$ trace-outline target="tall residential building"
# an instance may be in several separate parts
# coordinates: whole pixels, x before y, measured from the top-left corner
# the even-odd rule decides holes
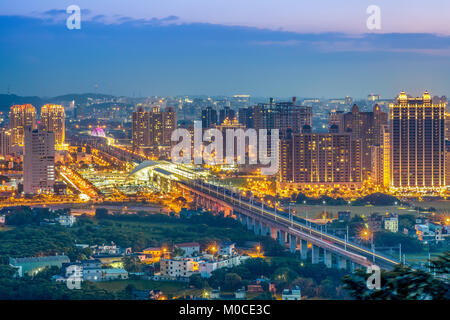
[[[438,190],[445,186],[445,112],[446,102],[433,103],[429,93],[425,92],[422,97],[413,98],[408,96],[402,91],[394,103],[390,105],[390,121],[391,143],[391,188],[407,191],[430,190]]]
[[[225,120],[227,117],[229,120],[233,120],[236,116],[236,114],[234,110],[227,106],[225,107],[219,111],[219,123],[217,124],[222,124]]]
[[[12,145],[24,145],[24,141],[25,127],[30,126],[34,129],[36,128],[36,111],[35,107],[30,104],[23,105],[14,105],[10,108],[9,117],[9,126],[12,132]]]
[[[164,125],[163,122],[163,118],[164,118],[160,108],[156,106],[152,108],[151,112],[149,114],[149,118],[150,140],[150,146],[158,146],[163,145],[163,129]]]
[[[164,146],[169,146],[173,143],[171,143],[171,137],[172,133],[176,128],[177,130],[177,114],[174,108],[170,106],[168,106],[162,114],[163,127],[162,130],[162,142]]]
[[[0,131],[0,156],[4,157],[10,154],[11,154],[11,149],[12,137],[11,130],[8,130],[4,128],[3,127]]]
[[[149,117],[149,113],[145,111],[141,105],[132,115],[132,142],[134,147],[142,147],[150,145],[150,140]]]
[[[339,132],[344,132],[344,111],[342,111],[332,110],[328,115],[328,125],[329,129],[330,127],[335,125],[336,126],[339,128]]]
[[[171,137],[172,133],[177,127],[177,115],[175,109],[172,107],[167,107],[162,113],[158,106],[152,108],[151,112],[145,111],[143,107],[139,107],[132,115],[132,135],[133,145],[136,147],[146,147],[171,146]]]
[[[305,125],[312,127],[312,108],[304,106],[297,106],[295,97],[291,102],[281,102],[275,103],[271,97],[269,104],[259,104],[253,108],[253,123],[255,129],[279,129],[281,138],[286,137],[288,130],[295,134],[297,133],[301,133]]]
[[[32,129],[30,126],[25,129],[25,145],[23,167],[23,176],[24,192],[33,194],[40,193],[46,193],[53,192],[53,189],[55,181],[55,136],[53,132],[40,129]]]
[[[387,113],[383,112],[377,103],[373,108],[373,112],[360,112],[358,105],[353,105],[351,112],[343,114],[335,113],[329,113],[329,123],[339,126],[339,133],[351,132],[354,138],[354,139],[361,139],[362,161],[362,168],[363,178],[367,179],[370,174],[372,166],[372,154],[371,147],[382,145],[382,134],[383,126],[387,125],[388,121],[388,117]]]
[[[217,116],[217,111],[213,108],[210,106],[209,106],[202,110],[202,127],[205,128],[210,128],[214,125],[218,124],[217,121],[218,121]]]
[[[253,109],[253,107],[248,107],[244,108],[240,108],[238,112],[238,121],[243,125],[244,125],[248,128],[254,128]]]
[[[383,127],[382,134],[383,141],[381,145],[377,145],[371,146],[371,159],[372,163],[371,174],[372,182],[377,185],[388,188],[390,183],[390,135],[388,126],[387,125]]]
[[[46,104],[41,109],[41,124],[45,130],[54,132],[55,138],[55,145],[56,149],[61,149],[64,144],[65,140],[65,112],[64,107],[60,105]]]
[[[348,133],[302,133],[296,134],[288,135],[287,139],[280,140],[280,160],[279,181],[281,187],[285,187],[294,186],[300,188],[306,188],[314,186],[333,187],[345,186],[353,188],[360,187],[362,181],[361,170],[361,147],[359,139],[353,139],[352,135]]]

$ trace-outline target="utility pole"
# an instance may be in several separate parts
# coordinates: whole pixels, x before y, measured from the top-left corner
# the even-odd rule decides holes
[[[371,243],[373,255],[373,262],[375,262],[375,248],[373,240],[373,231],[371,234]]]
[[[349,239],[349,227],[347,224],[346,229],[346,234],[347,236],[346,235],[347,241],[348,243]]]

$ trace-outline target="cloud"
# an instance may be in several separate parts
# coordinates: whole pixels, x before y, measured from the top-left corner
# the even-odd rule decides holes
[[[283,33],[274,33],[269,35],[270,39],[258,40],[257,41],[251,40],[247,43],[254,46],[277,47],[296,47],[324,53],[343,52],[358,52],[375,53],[379,52],[396,53],[406,53],[436,56],[450,56],[450,36],[430,34],[401,34],[397,33],[393,34],[367,34],[351,35],[339,33],[307,34],[303,34],[288,32]],[[281,38],[287,39],[276,39],[276,37]]]

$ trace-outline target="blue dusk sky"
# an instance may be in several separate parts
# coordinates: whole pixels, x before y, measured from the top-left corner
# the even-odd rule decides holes
[[[0,5],[0,93],[10,92],[22,95],[51,96],[68,93],[96,92],[120,95],[186,95],[190,94],[227,95],[245,93],[257,96],[341,97],[345,96],[364,97],[369,93],[377,93],[389,99],[403,89],[416,96],[426,89],[437,95],[450,95],[450,1],[444,0],[389,0],[318,0],[314,1],[294,0],[88,0],[1,0]],[[66,8],[74,3],[82,9],[81,30],[67,30],[66,25]],[[381,8],[381,30],[367,30],[366,21],[369,16],[365,11],[370,4]]]

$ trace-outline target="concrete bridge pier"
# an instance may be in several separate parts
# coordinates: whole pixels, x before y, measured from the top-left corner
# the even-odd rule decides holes
[[[324,263],[327,267],[328,268],[332,268],[332,254],[331,252],[326,250],[325,248],[324,251]]]
[[[270,236],[270,227],[269,227],[262,222],[260,220],[259,224],[260,224],[261,235],[264,236]]]
[[[349,266],[349,270],[350,272],[354,272],[356,268],[356,264],[352,261],[350,261]]]
[[[280,245],[285,246],[286,242],[286,233],[283,231],[282,230],[278,230],[277,235],[278,241]]]
[[[320,251],[320,248],[317,246],[313,244],[312,247],[312,263],[315,264],[319,263],[320,253],[319,255]]]
[[[238,215],[238,221],[243,225],[245,225],[245,222],[244,217],[240,212]]]
[[[297,248],[297,237],[291,234],[287,235],[289,236],[289,245],[290,251],[291,253],[295,253]]]
[[[262,231],[262,229],[261,222],[259,221],[254,220],[253,226],[253,230],[256,235],[261,235]]]
[[[306,260],[307,258],[308,250],[307,241],[305,240],[300,239],[300,245],[301,259]]]
[[[252,230],[253,228],[253,220],[252,218],[247,216],[246,219],[247,228],[248,230]]]
[[[347,269],[347,259],[346,261],[345,257],[341,256],[337,256],[337,268],[340,269]]]
[[[278,240],[278,230],[276,228],[272,227],[269,226],[270,234],[271,238],[275,240]]]

